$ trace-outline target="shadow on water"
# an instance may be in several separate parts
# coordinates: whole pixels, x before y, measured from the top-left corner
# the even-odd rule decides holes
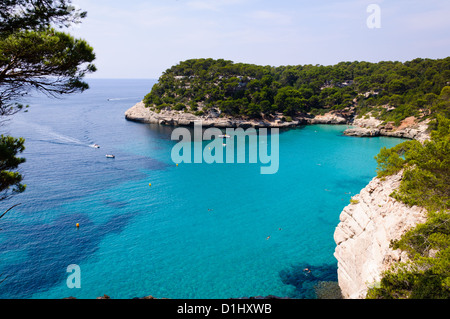
[[[68,275],[65,271],[70,264],[80,264],[96,252],[99,244],[105,236],[114,233],[120,233],[137,213],[134,212],[113,216],[103,224],[95,225],[86,215],[79,213],[61,216],[51,223],[47,224],[40,224],[27,226],[15,224],[2,224],[2,234],[11,233],[15,236],[10,236],[0,244],[0,251],[17,251],[26,253],[27,258],[21,262],[4,266],[0,272],[6,280],[0,285],[0,298],[17,299],[29,298],[35,293],[41,292],[43,287],[50,288],[61,283]],[[76,223],[81,224],[79,229],[75,228]]]
[[[121,201],[115,200],[108,198],[104,198],[102,201],[103,204],[110,207],[115,208],[121,209],[122,208],[126,208],[130,203],[125,201]]]
[[[339,287],[337,283],[338,280],[337,275],[337,266],[325,264],[321,265],[313,265],[306,263],[302,263],[280,271],[279,274],[282,282],[287,285],[291,285],[295,287],[295,290],[292,295],[288,296],[289,298],[298,299],[341,299],[341,295]]]

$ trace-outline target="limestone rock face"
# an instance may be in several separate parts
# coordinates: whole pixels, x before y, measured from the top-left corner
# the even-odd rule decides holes
[[[352,203],[344,208],[340,216],[340,221],[334,233],[334,239],[337,245],[334,255],[338,262],[338,281],[344,298],[353,299],[365,298],[368,286],[380,281],[382,272],[390,267],[393,262],[405,260],[406,256],[399,251],[389,248],[391,240],[398,239],[407,231],[419,223],[426,222],[426,212],[423,208],[415,207],[409,207],[389,196],[401,183],[402,171],[396,175],[386,177],[383,181],[376,177],[357,195],[352,198]]]
[[[195,121],[201,121],[204,127],[233,128],[242,128],[244,129],[252,127],[259,128],[289,128],[296,127],[307,124],[344,124],[348,123],[348,118],[333,112],[313,117],[305,115],[292,118],[288,120],[283,114],[277,114],[260,119],[244,119],[224,117],[220,117],[218,113],[214,110],[209,110],[206,114],[199,116],[187,112],[171,110],[162,110],[158,113],[153,111],[149,108],[145,107],[144,103],[141,101],[126,111],[124,116],[127,120],[151,124],[155,124],[177,126],[193,126]]]
[[[350,128],[344,131],[344,134],[348,136],[367,137],[371,137],[380,136],[380,130],[375,128],[367,128],[359,127],[357,128]]]
[[[317,115],[313,118],[311,119],[307,119],[308,124],[346,124],[350,121],[347,118],[341,115],[333,113],[334,112],[330,112],[323,115]]]
[[[388,136],[393,137],[397,137],[410,139],[414,139],[419,141],[422,142],[429,139],[430,137],[429,133],[427,132],[429,121],[424,121],[424,122],[414,126],[415,127],[407,127],[400,130],[392,131],[387,130],[383,129],[380,130],[380,135]]]
[[[383,126],[381,121],[369,115],[367,118],[355,118],[352,124],[355,127],[344,130],[344,135],[362,137],[386,136],[417,140],[423,142],[431,137],[430,136],[427,130],[428,128],[429,120],[425,120],[419,123],[416,118],[412,116],[404,119],[399,127],[394,127],[391,122]]]
[[[157,113],[152,111],[148,108],[146,108],[143,102],[139,102],[131,108],[125,112],[125,118],[129,120],[144,123],[152,124],[173,125],[177,124],[180,125],[184,125],[188,126],[192,123],[193,126],[194,121],[198,119],[198,117],[194,115],[189,113],[185,113],[171,112],[170,116],[163,111],[161,113]]]

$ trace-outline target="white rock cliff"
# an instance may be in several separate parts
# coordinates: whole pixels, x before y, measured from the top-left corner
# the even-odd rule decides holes
[[[405,232],[426,219],[426,212],[423,208],[415,207],[409,207],[389,196],[399,185],[403,174],[399,173],[382,180],[376,177],[357,195],[352,198],[352,203],[344,208],[340,216],[340,222],[335,231],[334,238],[337,245],[334,254],[338,262],[338,279],[343,297],[349,299],[358,299],[365,298],[369,286],[375,284],[381,280],[382,272],[390,268],[393,262],[405,260],[406,256],[399,251],[389,248],[391,240],[399,239]]]
[[[392,240],[398,239],[408,230],[426,220],[426,211],[418,207],[409,207],[389,196],[400,184],[402,175],[401,173],[384,179],[374,178],[358,195],[354,196],[351,204],[344,208],[340,216],[340,222],[335,231],[334,238],[337,245],[334,254],[338,262],[338,279],[343,298],[354,299],[365,298],[369,286],[375,284],[381,280],[382,272],[390,268],[393,262],[404,260],[406,256],[399,251],[394,251],[389,247]],[[289,122],[282,121],[277,117],[267,121],[248,121],[220,117],[216,114],[210,114],[203,116],[197,116],[185,112],[161,110],[158,114],[145,107],[144,103],[140,102],[125,112],[125,117],[129,120],[140,122],[167,125],[193,125],[194,121],[201,120],[204,126],[227,127],[291,127],[307,124],[345,124],[349,122],[347,118],[331,113],[311,118],[299,118]],[[414,139],[423,141],[429,138],[427,131],[428,122],[415,122],[403,125],[397,130],[390,130],[380,127],[381,121],[371,117],[356,120],[352,123],[357,127],[346,130],[346,135],[363,136],[377,136],[382,135]]]

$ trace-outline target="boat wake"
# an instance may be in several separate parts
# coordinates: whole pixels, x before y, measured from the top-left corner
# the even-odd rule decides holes
[[[73,145],[89,147],[95,147],[92,142],[84,142],[76,138],[56,132],[51,127],[34,123],[27,122],[23,124],[27,126],[33,128],[33,132],[38,136],[31,136],[30,139],[39,140],[37,141],[52,143],[54,144]]]
[[[109,98],[106,100],[111,101],[118,101],[127,100],[136,99],[133,97],[128,97],[124,98]]]

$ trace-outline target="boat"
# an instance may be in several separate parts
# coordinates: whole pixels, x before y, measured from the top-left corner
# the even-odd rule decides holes
[[[115,158],[115,156],[110,154],[108,154],[107,153],[106,158]]]
[[[224,134],[225,135],[220,135],[217,137],[222,138],[230,138],[230,135]]]
[[[101,147],[97,144],[93,144],[92,147],[95,148],[99,148]]]

